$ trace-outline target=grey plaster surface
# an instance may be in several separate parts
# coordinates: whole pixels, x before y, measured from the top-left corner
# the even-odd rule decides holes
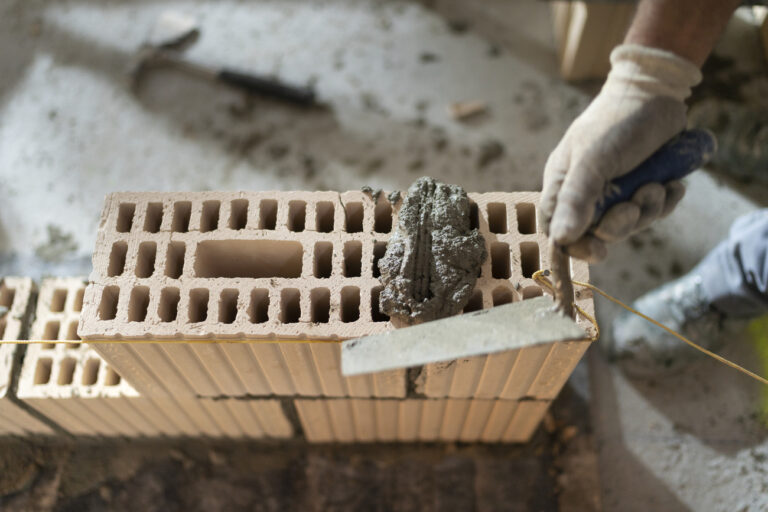
[[[11,0],[0,7],[0,274],[79,275],[88,272],[103,195],[116,190],[358,189],[364,185],[390,190],[404,188],[422,174],[478,192],[539,190],[544,161],[572,119],[586,106],[596,86],[574,87],[559,80],[547,3],[532,0],[469,2],[456,0],[429,2],[354,0],[177,1]],[[579,367],[572,386],[590,401],[597,429],[604,502],[607,510],[765,510],[768,506],[768,441],[759,414],[764,391],[742,376],[708,361],[678,376],[646,382],[627,379],[617,368],[606,365],[593,347],[588,375]],[[676,212],[658,226],[614,248],[606,262],[592,268],[593,282],[627,301],[693,266],[723,236],[734,218],[766,201],[765,189],[725,187],[720,178],[699,172],[688,180],[689,192]],[[256,98],[172,70],[155,70],[133,94],[126,71],[156,16],[166,8],[178,8],[200,17],[203,33],[188,55],[200,60],[269,73],[300,84],[314,83],[326,108],[304,111]],[[735,21],[719,50],[763,74],[734,75],[714,91],[742,89],[752,102],[767,97],[764,64],[756,33],[744,19]],[[489,113],[462,124],[450,119],[449,104],[468,100],[486,101]],[[759,371],[755,348],[736,336],[728,347],[730,356]],[[598,301],[598,318],[605,332],[617,310],[612,305]]]

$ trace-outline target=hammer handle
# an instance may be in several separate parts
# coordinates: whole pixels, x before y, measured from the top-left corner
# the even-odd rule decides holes
[[[309,87],[301,87],[289,85],[274,79],[269,78],[228,69],[222,69],[217,76],[223,82],[250,92],[268,96],[303,106],[309,106],[315,104],[315,94],[313,89]]]

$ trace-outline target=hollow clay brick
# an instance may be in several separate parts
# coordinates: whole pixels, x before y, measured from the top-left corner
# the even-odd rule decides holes
[[[113,369],[86,343],[80,342],[71,326],[78,324],[85,282],[76,278],[43,280],[38,301],[36,318],[30,330],[30,338],[34,340],[56,340],[69,342],[56,344],[34,343],[29,345],[22,368],[17,394],[19,399],[40,412],[74,435],[129,436],[165,436],[288,437],[293,433],[278,400],[254,400],[247,403],[231,400],[209,400],[186,396],[179,397],[142,395]]]
[[[12,434],[16,435],[35,434],[48,435],[53,433],[49,427],[26,411],[12,400],[10,388],[18,351],[23,347],[17,345],[0,343],[0,436]],[[7,277],[0,280],[0,307],[7,309],[6,313],[0,316],[0,340],[13,341],[22,339],[24,325],[29,311],[30,302],[33,297],[34,286],[30,278]]]
[[[457,441],[466,442],[511,443],[526,442],[534,432],[551,401],[543,400],[494,400],[472,399],[366,399],[320,398],[295,400],[296,409],[306,438],[311,442],[412,442],[417,441],[450,442]]]
[[[380,287],[375,267],[397,222],[397,205],[391,205],[382,193],[377,201],[362,192],[202,192],[194,193],[116,193],[106,197],[79,334],[144,394],[205,397],[286,395],[348,397],[405,397],[405,370],[350,378],[340,377],[338,341],[382,332],[395,327],[379,313],[376,298]],[[540,287],[531,277],[532,272],[548,266],[547,238],[537,230],[538,192],[468,194],[476,209],[477,227],[484,236],[489,253],[467,310],[485,308],[542,294]],[[426,365],[417,389],[428,397],[538,398],[548,400],[557,394],[589,342],[568,342],[458,362],[444,371],[446,365]],[[166,343],[162,340],[254,340],[251,344]],[[578,289],[577,303],[590,314],[594,313],[591,291]],[[573,279],[588,281],[588,265],[573,261]],[[107,344],[101,340],[157,340],[151,344]],[[591,324],[580,318],[579,323],[591,331]]]

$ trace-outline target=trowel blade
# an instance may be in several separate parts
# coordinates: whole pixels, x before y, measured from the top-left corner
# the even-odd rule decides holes
[[[405,368],[468,357],[482,355],[560,341],[587,340],[589,336],[574,320],[554,311],[552,298],[543,296],[462,315],[343,342],[341,351],[342,375],[349,376]]]

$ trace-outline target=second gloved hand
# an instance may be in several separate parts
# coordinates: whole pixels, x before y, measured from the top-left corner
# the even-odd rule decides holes
[[[669,52],[636,45],[623,45],[616,48],[611,55],[612,69],[600,93],[590,105],[572,124],[546,163],[541,207],[543,228],[555,242],[565,247],[572,256],[591,261],[599,261],[606,256],[606,243],[621,240],[671,212],[684,194],[683,184],[677,181],[664,184],[652,183],[639,188],[630,201],[617,204],[607,211],[593,231],[588,231],[592,223],[596,204],[604,196],[606,187],[614,178],[630,172],[686,126],[686,106],[684,101],[690,94],[691,87],[701,81],[701,73],[694,64]]]

